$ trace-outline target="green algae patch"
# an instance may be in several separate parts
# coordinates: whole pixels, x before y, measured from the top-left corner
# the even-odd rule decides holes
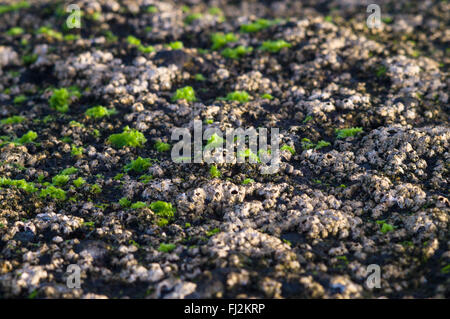
[[[78,171],[78,169],[74,167],[70,167],[65,169],[59,174],[64,175],[72,175],[77,173]]]
[[[25,119],[25,117],[21,116],[13,115],[15,116],[13,116],[0,120],[0,124],[3,125],[9,125],[22,123]]]
[[[260,18],[253,22],[246,24],[241,25],[240,30],[241,32],[246,33],[254,33],[268,28],[279,23],[280,23],[280,19],[271,20]]]
[[[23,28],[19,27],[14,27],[10,28],[7,32],[8,35],[13,36],[17,36],[21,35],[25,32]]]
[[[155,149],[159,152],[166,152],[170,150],[170,144],[164,142],[158,141],[157,141],[154,146]]]
[[[240,45],[235,48],[227,48],[223,50],[222,51],[221,53],[224,57],[232,59],[237,59],[241,58],[246,55],[252,52],[253,51],[253,47],[246,47],[242,45]]]
[[[130,207],[132,203],[131,202],[128,198],[124,197],[120,199],[119,202],[120,206],[124,208],[129,207]]]
[[[355,136],[359,133],[363,131],[364,130],[360,127],[352,127],[354,128],[336,129],[337,138],[340,139]]]
[[[38,136],[39,135],[35,132],[30,130],[19,138],[15,140],[14,139],[14,143],[22,145],[25,144],[33,142]]]
[[[116,114],[116,110],[114,109],[107,109],[106,107],[102,106],[95,106],[86,110],[85,115],[92,118],[96,119],[101,118],[115,114]]]
[[[0,177],[0,187],[11,186],[18,187],[16,188],[22,189],[29,193],[32,193],[37,191],[37,189],[34,184],[35,183],[30,182],[26,182],[24,179],[16,180],[11,179],[2,177],[1,179]]]
[[[211,48],[212,50],[216,50],[220,49],[229,43],[232,43],[238,41],[238,37],[233,33],[226,33],[226,34],[219,32],[220,33],[215,33],[211,35],[212,46]]]
[[[281,49],[286,48],[290,48],[292,45],[289,43],[283,40],[276,40],[274,41],[264,41],[260,48],[261,50],[273,53],[276,53],[280,51]]]
[[[146,158],[138,157],[137,159],[132,161],[126,165],[125,164],[124,171],[126,172],[135,171],[133,172],[140,173],[144,171],[149,168],[152,164],[152,160],[150,158]]]
[[[262,95],[261,94],[261,98],[269,100],[273,100],[275,98],[270,94],[266,93]]]
[[[255,182],[252,178],[247,178],[242,181],[242,185],[246,185],[251,184]]]
[[[218,135],[218,134],[215,133],[211,135],[211,136],[207,141],[207,143],[205,147],[204,146],[205,151],[207,149],[218,148],[222,146],[223,146],[224,140],[223,138]]]
[[[58,186],[63,186],[67,184],[70,178],[66,175],[61,175],[61,174],[53,177],[52,180],[53,185]]]
[[[284,145],[279,149],[282,151],[286,150],[290,152],[293,156],[296,153],[295,148],[286,144]]]
[[[139,201],[134,203],[129,207],[132,209],[141,209],[147,207],[147,204],[141,201]]]
[[[221,174],[220,170],[214,165],[213,164],[210,168],[210,174],[211,178],[220,178]]]
[[[30,7],[30,5],[28,1],[21,1],[16,3],[7,5],[0,5],[0,15],[5,13],[10,12],[17,11],[21,9],[28,8]]]
[[[169,43],[168,46],[169,47],[173,50],[180,50],[184,48],[184,46],[183,42],[179,41],[176,41]]]
[[[64,88],[60,88],[62,89],[58,89],[54,90],[49,100],[50,107],[55,110],[62,113],[65,113],[69,111],[69,107],[71,103],[71,97],[75,96],[79,97],[80,95],[79,91],[77,89],[71,88],[68,89]]]
[[[78,188],[84,185],[87,182],[81,177],[76,178],[78,179],[73,180],[73,182],[74,186]]]
[[[241,103],[244,103],[249,101],[250,99],[250,95],[245,91],[235,91],[227,94],[227,95],[224,99],[224,100],[231,101],[237,101]]]
[[[143,147],[147,140],[143,134],[135,129],[130,129],[127,125],[121,133],[113,134],[109,136],[108,140],[114,147],[118,148],[122,148],[126,146],[131,147]]]
[[[185,100],[189,102],[193,102],[196,101],[196,97],[194,89],[190,86],[188,86],[181,88],[176,90],[176,91],[172,97],[172,100],[173,102],[184,99]]]
[[[176,248],[176,245],[174,244],[168,243],[170,244],[161,243],[158,249],[159,252],[163,252],[168,253],[172,251]]]
[[[167,202],[161,201],[155,201],[157,202],[152,202],[150,205],[150,209],[157,215],[170,221],[174,218],[176,209],[172,207],[172,204]]]
[[[54,199],[61,200],[63,200],[62,201],[66,199],[66,192],[63,190],[54,186],[49,186],[46,188],[41,190],[40,195],[41,198],[45,198],[50,197]]]

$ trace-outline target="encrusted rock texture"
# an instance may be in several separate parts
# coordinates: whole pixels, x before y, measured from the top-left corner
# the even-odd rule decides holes
[[[366,26],[368,2],[352,0],[207,1],[99,0],[73,1],[81,10],[81,28],[68,28],[66,2],[48,1],[10,2],[0,6],[0,298],[450,298],[449,173],[449,80],[450,2],[442,1],[377,0],[382,12],[380,28]],[[275,174],[261,174],[261,163],[216,164],[217,172],[212,174],[210,163],[176,163],[171,159],[172,132],[175,127],[193,128],[193,120],[203,121],[203,128],[280,128],[280,170]],[[143,134],[140,145],[117,146],[109,136],[123,132],[126,126]],[[367,266],[374,264],[380,267],[380,288],[367,286]],[[81,288],[68,288],[68,265],[79,265]],[[177,99],[177,90],[191,86],[196,99]],[[225,97],[233,91],[246,91],[248,99],[237,101]],[[223,42],[212,40],[217,37],[232,33]],[[104,112],[93,113],[91,108],[101,105]],[[145,165],[131,165],[141,156]]]

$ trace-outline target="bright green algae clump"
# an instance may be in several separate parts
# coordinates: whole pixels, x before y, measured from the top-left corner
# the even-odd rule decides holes
[[[283,40],[278,40],[274,41],[264,41],[260,48],[261,50],[266,51],[273,53],[279,52],[282,48],[290,48],[292,45],[289,43]]]
[[[114,109],[107,109],[106,107],[102,106],[95,106],[86,110],[85,114],[89,117],[96,118],[94,119],[101,118],[107,116],[112,115],[116,113],[116,110]]]
[[[14,180],[7,178],[0,177],[0,187],[10,186],[14,186],[21,189],[25,190],[27,192],[31,193],[37,191],[37,189],[32,182],[27,182],[23,179],[19,180]]]
[[[158,249],[158,251],[168,253],[172,251],[176,248],[176,245],[174,244],[168,243],[170,244],[161,243]]]
[[[170,220],[174,218],[175,208],[173,208],[171,203],[169,203],[162,201],[155,201],[157,202],[152,202],[150,205],[150,209],[154,212],[159,216],[167,219]]]
[[[60,88],[62,89],[57,89],[53,91],[52,95],[49,100],[50,107],[55,110],[62,113],[65,113],[69,111],[69,106],[71,103],[71,97],[74,96],[80,97],[80,93],[77,89],[71,88],[68,89],[64,88]]]
[[[140,132],[134,129],[130,129],[127,125],[123,131],[123,133],[112,134],[108,139],[108,140],[113,146],[117,148],[121,148],[126,146],[133,147],[143,147],[143,144],[145,144],[147,140],[144,135]]]
[[[20,116],[15,115],[1,120],[0,119],[0,124],[3,125],[17,124],[22,122],[26,119],[24,118],[26,117]]]
[[[15,11],[25,8],[29,8],[30,6],[30,4],[26,1],[21,1],[16,3],[8,5],[0,5],[0,15],[4,13]]]
[[[31,142],[35,140],[38,136],[39,135],[35,132],[33,131],[29,131],[21,137],[15,140],[16,143],[21,144],[26,144]]]
[[[240,30],[241,32],[248,33],[252,33],[257,32],[275,25],[281,21],[279,19],[273,20],[263,19],[261,18],[252,23],[241,25]]]
[[[189,102],[197,101],[196,100],[196,98],[194,89],[190,86],[186,86],[186,87],[178,89],[172,97],[172,102],[177,101],[183,99]]]
[[[213,44],[211,48],[212,50],[216,50],[221,48],[225,46],[225,45],[229,43],[235,42],[239,39],[238,38],[235,34],[231,33],[223,34],[225,33],[215,33],[211,35],[211,40]]]
[[[237,101],[241,103],[248,102],[250,98],[249,94],[245,91],[233,91],[235,92],[228,93],[226,97],[225,96],[225,100],[230,101]]]
[[[218,168],[214,165],[213,164],[210,168],[210,176],[213,178],[219,178],[221,175],[221,173]]]
[[[54,199],[63,200],[67,199],[66,198],[66,192],[63,190],[59,188],[52,186],[50,186],[45,189],[41,190],[40,195],[40,197],[45,198],[49,196]]]
[[[336,130],[337,138],[340,139],[349,137],[354,136],[363,131],[364,130],[360,127],[353,127],[355,128],[337,129]]]
[[[138,157],[137,159],[132,161],[124,167],[124,171],[127,172],[133,171],[138,173],[142,172],[151,166],[151,159],[147,158]]]
[[[234,59],[238,59],[252,52],[254,48],[250,47],[245,47],[241,45],[235,48],[228,48],[224,49],[221,53],[223,57]]]

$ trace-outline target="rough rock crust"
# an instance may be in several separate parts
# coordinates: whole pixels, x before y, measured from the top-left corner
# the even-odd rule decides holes
[[[449,40],[450,4],[446,1],[382,0],[382,28],[369,30],[366,25],[366,7],[359,1],[226,1],[74,0],[84,12],[81,29],[65,30],[62,26],[67,16],[60,4],[50,1],[30,1],[31,7],[0,14],[0,121],[19,114],[24,119],[19,123],[0,123],[0,178],[32,182],[37,190],[32,193],[16,185],[0,185],[0,298],[81,298],[223,298],[247,297],[264,298],[448,298],[450,285],[449,188]],[[169,142],[174,127],[192,128],[194,119],[204,121],[204,128],[280,127],[281,145],[288,145],[296,151],[282,150],[280,172],[263,176],[257,164],[219,164],[220,178],[211,178],[209,164],[179,164],[172,161],[169,152],[159,152],[153,147],[156,141]],[[211,33],[234,32],[239,38],[224,47],[253,46],[254,50],[237,59],[223,57],[220,50],[211,50]],[[107,141],[111,134],[122,132],[126,125],[143,133],[147,140],[143,147],[117,149]],[[63,115],[48,106],[54,88],[77,87],[80,95],[71,97],[69,111]],[[65,200],[38,196],[62,170],[71,167],[78,169],[61,188],[65,191]],[[240,33],[241,25],[254,22],[257,17],[280,20],[255,33]],[[81,289],[68,289],[66,269],[72,263],[81,268]],[[368,289],[366,268],[373,263],[381,267],[381,288]],[[170,202],[177,211],[166,222],[149,204],[158,201]],[[264,41],[281,39],[292,46],[270,54],[259,49]],[[139,157],[155,159],[143,172],[124,171],[124,166]],[[175,90],[189,85],[195,89],[197,101],[172,100]],[[117,112],[96,120],[85,115],[85,110],[99,104]],[[236,90],[247,91],[251,99],[244,103],[219,99]],[[32,143],[9,143],[31,130],[39,135]],[[336,129],[362,127],[361,133],[338,139]],[[154,51],[147,53],[126,39],[132,34],[145,46],[153,45]],[[134,209],[118,201],[145,202],[145,207]],[[37,31],[42,25],[61,33],[61,37]],[[183,48],[170,48],[169,42],[183,41]],[[24,29],[18,36],[8,31],[15,26]],[[86,183],[76,187],[73,180],[82,177]],[[330,142],[326,146],[316,147],[320,141]],[[74,156],[74,149],[82,147],[81,153]]]

